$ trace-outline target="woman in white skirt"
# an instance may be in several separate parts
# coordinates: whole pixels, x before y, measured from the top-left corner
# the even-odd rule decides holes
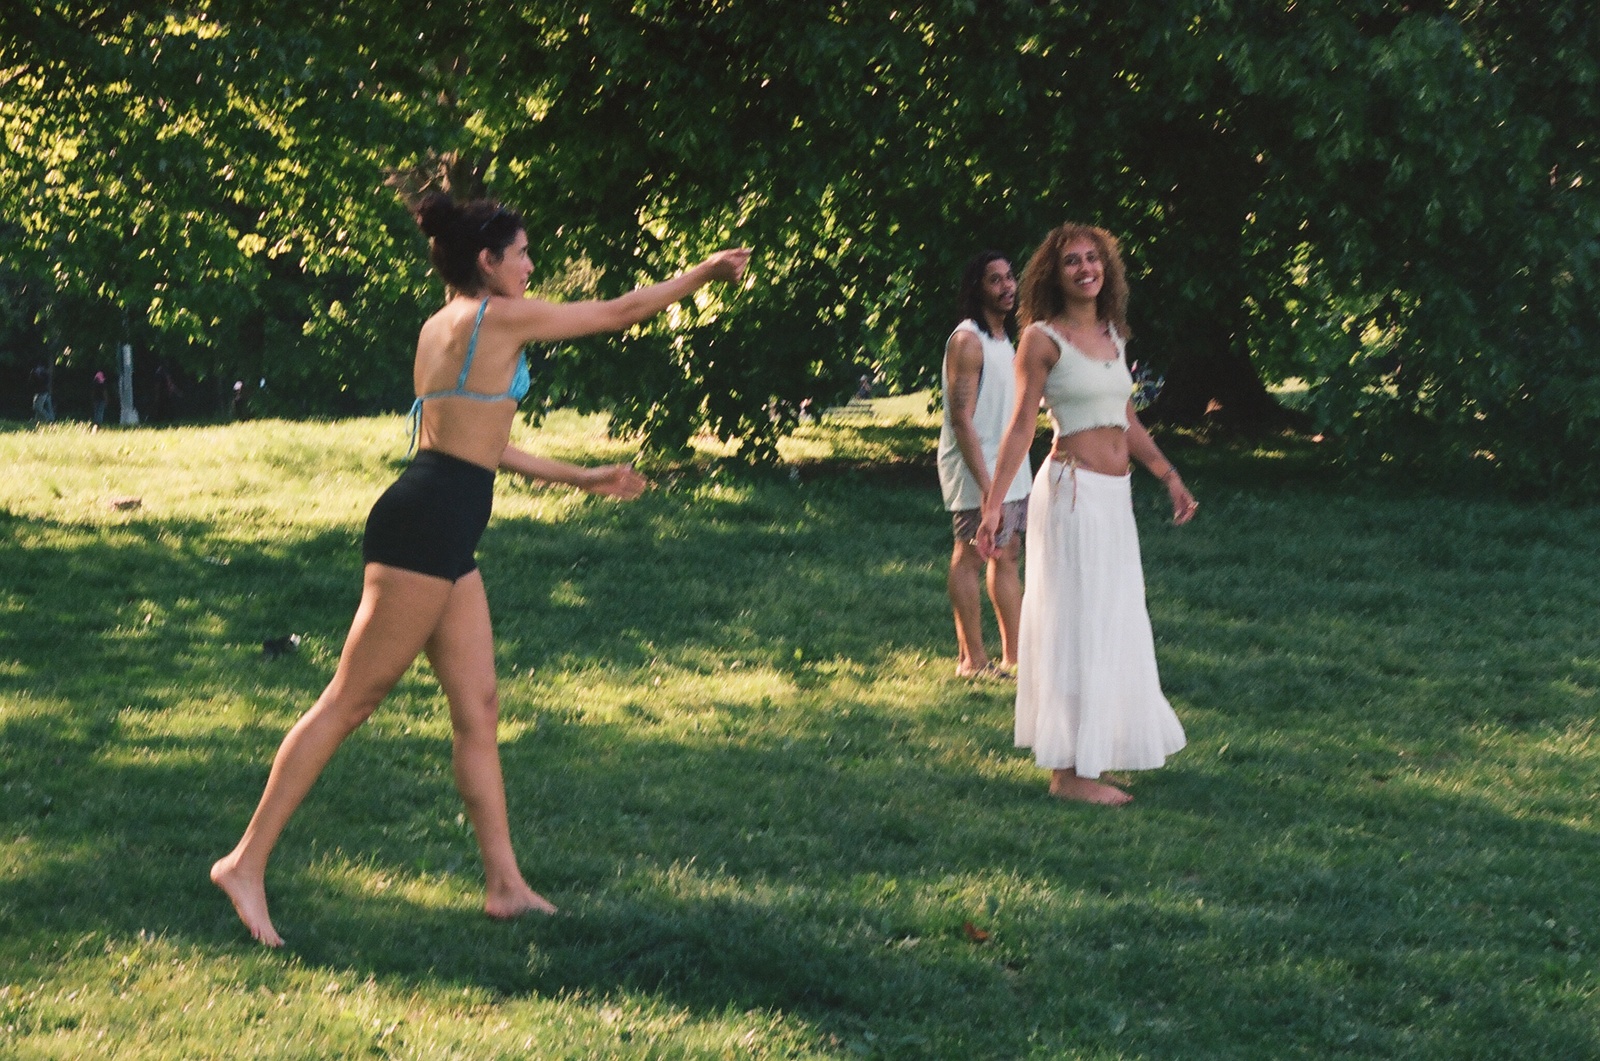
[[[1033,749],[1039,766],[1052,770],[1050,793],[1058,798],[1110,805],[1129,802],[1128,792],[1098,779],[1106,771],[1156,768],[1186,743],[1183,729],[1160,689],[1131,500],[1131,461],[1136,460],[1167,485],[1176,525],[1191,520],[1198,504],[1136,416],[1131,402],[1132,382],[1125,356],[1127,285],[1116,239],[1103,229],[1069,223],[1053,230],[1028,262],[1021,281],[1019,319],[1025,325],[1016,359],[1017,401],[997,458],[993,482],[1009,482],[1030,447],[1041,398],[1049,409],[1055,435],[1052,453],[1035,478],[1027,530],[1015,726],[1016,745]],[[978,541],[980,549],[991,549],[1003,497],[984,498]]]

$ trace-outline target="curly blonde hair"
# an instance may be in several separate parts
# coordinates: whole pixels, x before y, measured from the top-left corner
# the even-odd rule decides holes
[[[1105,229],[1070,221],[1051,231],[1029,259],[1019,282],[1018,317],[1023,328],[1035,321],[1046,321],[1062,313],[1066,306],[1061,274],[1061,252],[1070,243],[1086,238],[1095,244],[1103,263],[1104,282],[1095,302],[1099,321],[1110,323],[1125,340],[1131,336],[1126,316],[1129,289],[1117,239]]]

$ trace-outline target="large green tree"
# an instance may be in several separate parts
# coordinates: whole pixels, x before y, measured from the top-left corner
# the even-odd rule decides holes
[[[458,68],[493,139],[486,144],[539,205],[555,261],[588,255],[611,285],[678,263],[726,233],[761,248],[760,279],[733,315],[706,331],[677,327],[635,338],[628,362],[649,384],[578,361],[551,381],[644,427],[670,420],[675,435],[701,414],[720,432],[759,438],[764,401],[838,392],[855,360],[872,359],[904,385],[930,378],[949,318],[950,285],[963,257],[981,243],[1024,254],[1047,226],[1074,216],[1123,232],[1135,275],[1139,354],[1166,371],[1170,383],[1153,415],[1177,423],[1219,422],[1254,431],[1315,423],[1352,459],[1487,459],[1530,475],[1558,460],[1593,463],[1596,404],[1580,369],[1596,352],[1593,261],[1600,212],[1593,197],[1596,21],[1588,6],[1359,1],[1232,4],[1207,0],[1049,5],[1003,0],[965,5],[746,1],[732,4],[643,3],[519,9],[481,39]],[[1296,377],[1313,388],[1309,413],[1284,411],[1265,387]],[[527,78],[520,91],[504,92],[506,70]]]
[[[396,153],[426,150],[432,133],[408,98],[363,81],[363,36],[357,28],[311,35],[275,19],[224,19],[215,4],[166,9],[145,4],[40,4],[7,12],[0,36],[0,129],[8,148],[0,180],[0,208],[8,228],[5,268],[24,276],[44,355],[106,359],[109,346],[129,341],[190,375],[216,380],[263,376],[270,380],[269,401],[306,412],[359,406],[405,385],[408,337],[424,275],[414,255],[414,228],[383,178]]]
[[[1541,476],[1573,456],[1591,467],[1600,452],[1589,440],[1600,405],[1579,392],[1600,339],[1592,306],[1600,212],[1593,192],[1597,22],[1590,5],[1392,4],[1373,1],[1257,7],[1192,4],[1192,32],[1146,51],[1141,88],[1171,102],[1144,112],[1133,169],[1158,190],[1147,231],[1166,246],[1147,259],[1163,313],[1150,329],[1174,349],[1194,343],[1195,356],[1173,359],[1174,400],[1157,411],[1193,423],[1214,398],[1193,376],[1240,380],[1252,369],[1272,380],[1297,375],[1313,384],[1316,424],[1339,439],[1350,456],[1390,460],[1490,457],[1507,471]],[[1245,424],[1272,422],[1261,393],[1241,385],[1232,396]]]
[[[669,446],[704,428],[765,454],[802,398],[832,400],[869,364],[903,387],[934,378],[961,261],[984,244],[1024,257],[1048,226],[1073,217],[1121,232],[1135,283],[1136,355],[1168,375],[1157,418],[1259,431],[1315,424],[1347,459],[1475,460],[1536,480],[1594,463],[1600,398],[1583,370],[1596,351],[1595,59],[1600,47],[1592,5],[1376,0],[889,3],[755,0],[420,5],[402,14],[373,2],[190,3],[158,16],[58,0],[33,5],[35,23],[54,27],[41,48],[6,25],[4,118],[16,156],[0,194],[8,219],[25,227],[29,277],[48,276],[61,294],[110,308],[192,359],[259,348],[283,373],[378,405],[403,402],[399,349],[426,288],[416,236],[393,189],[488,192],[524,209],[551,293],[609,294],[676,269],[723,242],[748,242],[760,255],[747,288],[707,297],[625,337],[549,351],[542,398],[612,411],[617,425]],[[1310,407],[1290,415],[1267,387],[1294,378],[1310,385]]]

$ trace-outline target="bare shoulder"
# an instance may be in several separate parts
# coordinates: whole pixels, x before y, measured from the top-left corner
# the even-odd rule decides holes
[[[532,296],[496,296],[491,298],[483,328],[497,337],[496,342],[506,344],[515,351],[530,342],[553,341],[618,329],[621,325],[608,319],[596,317],[596,312],[611,303],[580,300],[565,302],[555,302]]]
[[[947,370],[954,372],[975,372],[981,370],[983,362],[983,348],[978,336],[971,330],[964,328],[958,328],[951,335],[946,344],[946,354]]]
[[[531,296],[491,296],[485,318],[485,327],[493,326],[498,329],[520,331],[546,318],[559,304]]]
[[[475,328],[478,334],[477,357],[493,364],[514,356],[528,340],[529,320],[538,314],[537,306],[549,305],[531,298],[493,295],[481,300],[483,304],[481,324],[478,319],[478,310],[476,304],[450,322],[450,335],[464,350]]]
[[[417,346],[417,353],[419,360],[436,358],[444,355],[455,345],[454,340],[459,314],[452,303],[446,303],[424,321],[419,331]]]
[[[451,304],[447,303],[433,312],[423,323],[420,330],[420,335],[424,341],[448,334],[450,323],[454,316]]]
[[[522,296],[490,295],[485,300],[487,304],[485,319],[514,317],[535,307],[545,304],[543,300],[530,295]]]
[[[1060,349],[1041,322],[1033,322],[1023,329],[1018,347],[1018,355],[1023,361],[1040,364],[1047,367],[1053,367],[1060,357]]]

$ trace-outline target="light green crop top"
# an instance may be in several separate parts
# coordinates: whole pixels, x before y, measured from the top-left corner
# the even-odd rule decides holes
[[[1126,409],[1133,390],[1133,381],[1125,359],[1125,342],[1113,325],[1109,334],[1119,354],[1114,360],[1101,360],[1089,357],[1044,321],[1029,326],[1039,329],[1056,344],[1061,356],[1046,378],[1044,396],[1057,438],[1093,428],[1111,426],[1125,429],[1129,426]]]

